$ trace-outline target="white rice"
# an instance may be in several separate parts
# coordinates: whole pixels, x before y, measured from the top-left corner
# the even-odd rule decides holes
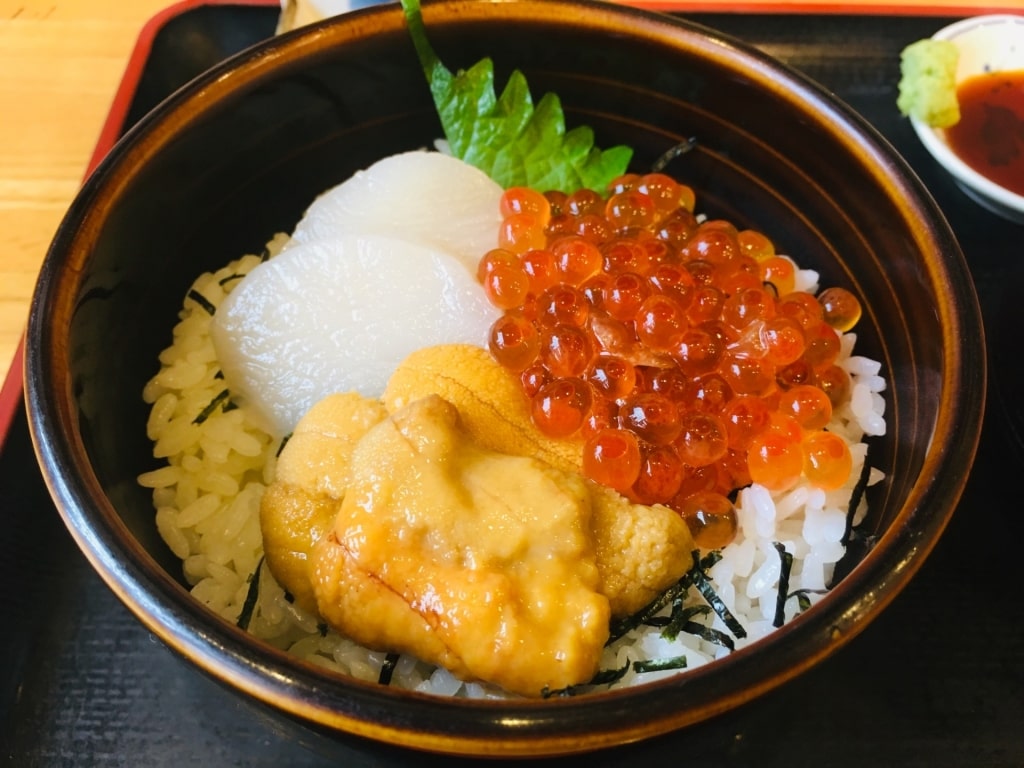
[[[198,278],[185,300],[169,347],[159,355],[160,370],[146,386],[142,397],[152,406],[146,432],[154,445],[154,456],[168,464],[139,477],[139,484],[152,489],[158,532],[181,563],[193,596],[221,616],[237,624],[258,569],[258,594],[247,628],[255,636],[325,668],[368,681],[378,681],[386,655],[366,649],[328,629],[319,618],[297,608],[261,563],[260,498],[272,478],[280,442],[253,426],[242,408],[208,407],[226,392],[209,334],[211,315],[201,299],[216,307],[244,275],[262,260],[251,254]],[[885,382],[877,362],[853,355],[854,333],[841,336],[840,364],[852,377],[849,402],[836,409],[828,428],[848,441],[855,464],[846,487],[827,493],[805,484],[774,495],[756,484],[740,491],[737,502],[739,533],[707,571],[715,592],[746,634],[740,638],[714,610],[693,619],[729,637],[737,650],[774,630],[782,563],[777,543],[793,558],[784,621],[789,622],[802,610],[797,591],[811,604],[820,599],[844,550],[848,503],[868,452],[863,437],[884,434]],[[684,657],[688,669],[730,654],[728,647],[683,631],[668,640],[659,626],[640,626],[606,648],[601,669],[626,670],[611,688],[647,681],[679,671],[637,672],[633,662]],[[507,695],[486,685],[461,683],[448,672],[402,656],[394,667],[390,685],[444,695],[499,697]],[[817,274],[802,269],[798,289],[816,291]],[[685,605],[707,606],[696,589],[688,590]],[[268,246],[268,255],[276,253],[288,238],[279,235]],[[869,485],[883,478],[879,470],[870,469]],[[866,513],[863,503],[853,514],[854,524]],[[200,424],[194,421],[205,409],[211,412]]]

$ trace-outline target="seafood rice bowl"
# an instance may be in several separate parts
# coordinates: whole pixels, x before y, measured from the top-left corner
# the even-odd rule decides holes
[[[40,279],[26,343],[26,394],[32,435],[56,506],[94,567],[153,634],[231,690],[330,740],[353,736],[446,754],[558,755],[625,743],[694,724],[784,683],[857,635],[909,580],[939,535],[960,494],[980,427],[983,348],[959,343],[981,332],[967,270],[941,213],[902,162],[848,107],[763,54],[678,19],[614,5],[553,0],[405,2],[343,15],[269,40],[202,75],[141,121],[89,178],[57,234]]]
[[[236,381],[245,380],[244,363],[231,362],[228,374],[216,351],[237,354],[224,325],[238,325],[236,336],[250,346],[259,345],[252,336],[264,333],[281,356],[296,347],[279,339],[285,332],[309,344],[336,331],[351,316],[364,324],[352,331],[362,350],[373,350],[374,361],[348,360],[357,377],[344,383],[380,399],[386,385],[367,370],[367,363],[380,360],[382,339],[364,337],[367,312],[331,292],[319,261],[301,294],[301,302],[323,331],[294,334],[299,310],[283,312],[280,292],[268,297],[273,317],[287,317],[285,327],[262,328],[228,299],[251,271],[295,247],[293,237],[282,233],[260,254],[247,255],[199,278],[186,294],[171,345],[161,355],[161,369],[147,386],[143,398],[153,406],[147,430],[158,458],[167,458],[167,465],[140,476],[140,483],[153,489],[157,526],[169,547],[180,558],[194,596],[221,615],[259,637],[328,669],[366,679],[433,693],[470,696],[501,696],[507,693],[486,681],[458,679],[442,666],[428,664],[411,655],[390,656],[387,649],[368,649],[329,627],[314,606],[303,607],[275,579],[264,552],[259,503],[275,476],[276,462],[303,412],[339,387],[337,376],[328,378],[291,420],[273,422],[247,398],[235,405],[230,394]],[[573,692],[617,687],[699,666],[764,636],[812,605],[826,592],[851,530],[865,517],[866,504],[851,510],[850,499],[863,499],[863,488],[881,480],[881,471],[868,467],[866,436],[884,436],[884,380],[878,362],[854,354],[856,334],[837,332],[834,364],[846,378],[823,431],[843,437],[851,456],[844,478],[822,489],[802,474],[774,491],[759,482],[728,489],[735,504],[735,534],[700,552],[715,562],[707,568],[710,602],[697,586],[661,599],[663,607],[653,610],[647,600],[630,607],[651,615],[617,617],[630,626],[604,648],[595,681],[573,681]],[[411,337],[394,359],[401,366],[404,350],[419,351],[432,334],[426,317],[413,324],[406,318],[410,299],[398,287],[405,278],[421,289],[423,279],[381,268],[381,261],[364,258],[352,279],[394,323],[368,322],[383,333]],[[357,185],[376,188],[396,207],[404,210],[403,187],[416,200],[426,199],[420,186],[437,182],[437,172],[456,161],[414,152],[390,158],[355,176]],[[493,318],[471,298],[465,301],[464,321],[438,331],[438,343],[474,342],[483,350]],[[796,269],[786,288],[796,295],[818,293],[816,272]],[[445,202],[446,217],[425,217],[442,223],[427,239],[442,237],[445,228],[466,231],[455,210]],[[333,189],[298,224],[298,232],[316,229],[328,197],[348,194]],[[342,350],[302,349],[300,357],[317,361],[346,353]],[[221,345],[215,344],[218,309],[227,305],[226,313],[240,315],[220,323]],[[271,359],[272,369],[293,371],[302,367],[300,362]],[[670,359],[641,368],[648,371],[679,371]],[[290,393],[309,388],[307,378],[298,386],[266,384]],[[703,482],[701,468],[685,466],[679,471]],[[596,352],[597,360],[619,360],[607,347]],[[319,237],[341,239],[328,225],[321,225]],[[451,269],[462,278],[471,273],[455,259]],[[339,318],[325,320],[326,307],[339,307]],[[498,245],[498,221],[490,223],[493,247]],[[263,348],[256,356],[261,370],[269,363]],[[673,549],[673,556],[687,561],[691,551]],[[393,175],[397,190],[375,177]],[[300,263],[290,273],[304,277],[308,268]],[[421,229],[413,224],[404,231],[417,238]],[[665,264],[687,264],[678,257],[665,257]],[[331,293],[324,302],[316,298],[318,288]],[[663,501],[685,509],[684,498]],[[485,196],[484,210],[499,203]],[[690,259],[694,271],[706,262]],[[395,173],[394,165],[406,166],[407,173]],[[427,385],[416,396],[435,393]],[[475,378],[466,386],[483,387]],[[400,303],[388,306],[389,295]]]

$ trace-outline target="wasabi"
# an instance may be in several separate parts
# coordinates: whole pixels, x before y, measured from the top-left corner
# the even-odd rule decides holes
[[[931,127],[942,128],[956,124],[960,119],[960,111],[956,93],[956,71],[960,52],[955,44],[949,41],[924,39],[907,46],[901,53],[901,75],[897,105],[903,115],[915,117]]]

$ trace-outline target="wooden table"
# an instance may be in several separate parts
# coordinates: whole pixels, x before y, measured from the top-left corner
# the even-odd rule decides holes
[[[84,175],[112,99],[141,30],[150,19],[171,4],[171,0],[0,0],[0,239],[0,382],[13,361],[24,327],[35,279],[49,242]],[[818,9],[838,11],[864,6],[886,11],[943,6],[955,13],[985,12],[985,5],[971,0],[808,0],[696,0],[688,3],[677,0],[637,0],[637,5],[664,10],[723,8]],[[1024,12],[1024,0],[1005,0],[998,5],[1003,9],[1018,4]]]

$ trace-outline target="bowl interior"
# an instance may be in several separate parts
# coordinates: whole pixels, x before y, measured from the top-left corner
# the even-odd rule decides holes
[[[501,86],[513,66],[524,71],[536,98],[548,90],[560,94],[570,125],[589,123],[602,146],[625,143],[635,147],[635,169],[647,169],[666,150],[695,136],[697,149],[673,161],[666,171],[696,188],[699,211],[767,232],[779,250],[821,273],[821,284],[848,286],[867,307],[858,332],[858,352],[884,363],[889,435],[870,444],[870,459],[888,478],[872,490],[863,543],[844,567],[848,574],[827,599],[765,643],[766,652],[740,653],[684,678],[590,701],[468,706],[322,677],[197,610],[184,588],[180,565],[157,536],[149,494],[134,479],[153,467],[141,392],[169,338],[183,296],[197,275],[261,247],[276,231],[290,231],[314,196],[386,154],[431,145],[440,135],[439,124],[399,10],[385,7],[352,14],[271,40],[203,76],[153,112],[117,146],[76,199],[47,256],[30,320],[27,389],[33,433],[48,482],[71,530],[105,579],[156,634],[229,685],[321,726],[444,751],[559,752],[628,740],[698,721],[788,679],[856,634],[914,572],[955,505],[976,445],[984,387],[984,352],[976,300],[957,244],[934,204],[900,159],[857,116],[804,79],[731,40],[678,20],[610,6],[552,0],[492,4],[461,1],[426,6],[426,26],[442,59],[453,69],[492,56]],[[661,702],[653,709],[635,704],[649,696]]]

